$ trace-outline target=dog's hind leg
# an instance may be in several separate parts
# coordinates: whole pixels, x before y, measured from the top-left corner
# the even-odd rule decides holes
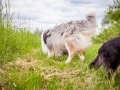
[[[48,48],[48,54],[47,58],[49,58],[53,56],[54,56],[54,54],[53,49]]]
[[[115,69],[111,78],[113,81],[114,79],[114,78],[116,75],[118,71],[119,73],[120,69],[120,65],[118,65],[116,69],[116,71]]]
[[[54,56],[53,52],[48,51],[48,55],[47,58],[51,58],[50,57]]]
[[[68,57],[65,63],[69,63],[73,57],[75,53],[75,48],[73,44],[71,43],[73,42],[68,41],[70,42],[65,42],[65,45],[68,52]]]
[[[78,56],[79,56],[81,61],[84,61],[85,60],[84,53],[86,52],[81,50],[77,52]]]

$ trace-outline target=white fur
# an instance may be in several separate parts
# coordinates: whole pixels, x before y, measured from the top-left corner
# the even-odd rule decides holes
[[[71,21],[69,22],[58,25],[57,25],[54,27],[50,29],[45,30],[42,34],[41,36],[42,48],[43,52],[48,54],[48,57],[55,56],[57,57],[62,55],[64,51],[68,51],[68,60],[67,58],[66,63],[69,63],[74,55],[74,54],[78,54],[81,60],[84,60],[85,59],[84,55],[83,55],[87,48],[93,43],[91,43],[91,39],[94,35],[95,37],[96,28],[97,24],[96,26],[96,15],[94,10],[89,10],[86,14],[86,20]],[[43,36],[43,35],[46,37],[45,39]],[[46,43],[44,42],[45,40],[46,42]]]
[[[91,8],[87,10],[86,15],[86,16],[90,15],[88,16],[95,16],[96,14],[96,9],[95,8]]]
[[[80,56],[81,61],[84,61],[85,59],[86,58],[82,55],[83,56]]]
[[[41,39],[42,47],[42,51],[47,54],[48,53],[48,49],[43,40],[43,38],[44,30],[41,35]]]

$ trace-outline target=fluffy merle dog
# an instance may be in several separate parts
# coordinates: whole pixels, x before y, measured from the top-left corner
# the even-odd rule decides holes
[[[86,20],[71,21],[66,23],[63,23],[59,25],[56,25],[55,27],[48,29],[44,31],[43,32],[41,36],[41,38],[42,48],[43,52],[48,54],[48,57],[55,56],[57,57],[68,53],[68,60],[67,58],[66,63],[69,63],[71,60],[74,54],[78,54],[79,55],[81,60],[84,60],[84,55],[83,55],[85,51],[91,44],[91,37],[95,36],[96,28],[97,24],[96,26],[96,17],[95,10],[91,9],[86,13]]]
[[[108,78],[110,79],[114,79],[114,77],[120,68],[119,65],[120,67],[120,37],[115,37],[117,38],[114,38],[108,41],[102,45],[98,52],[98,54],[94,61],[90,64],[90,68],[95,67],[93,68],[97,69],[102,65],[105,69],[108,74]]]

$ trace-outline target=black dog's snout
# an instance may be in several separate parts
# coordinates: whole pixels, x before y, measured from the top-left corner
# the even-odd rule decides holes
[[[89,66],[90,70],[91,69],[93,68],[93,64],[92,62]]]

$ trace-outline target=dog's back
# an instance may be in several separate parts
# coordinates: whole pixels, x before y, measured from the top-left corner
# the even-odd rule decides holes
[[[81,38],[81,41],[78,42],[77,41],[78,45],[77,46],[79,45],[79,43],[82,43],[82,39],[86,41],[83,41],[87,43],[89,39],[90,42],[92,36],[96,35],[95,34],[96,28],[96,18],[95,11],[89,11],[86,15],[86,20],[72,21],[58,25],[50,29],[46,30],[42,33],[41,37],[43,52],[48,53],[48,56],[54,56],[52,55],[58,56],[62,55],[64,52],[68,51],[65,44],[67,39],[67,41],[69,41],[71,37],[72,39],[70,40],[73,40],[73,39],[76,40],[78,38],[83,37]],[[83,46],[79,46],[80,47],[86,46],[84,45]],[[73,44],[75,44],[74,42]],[[88,44],[87,46],[89,46]],[[84,43],[83,44],[86,44]]]

